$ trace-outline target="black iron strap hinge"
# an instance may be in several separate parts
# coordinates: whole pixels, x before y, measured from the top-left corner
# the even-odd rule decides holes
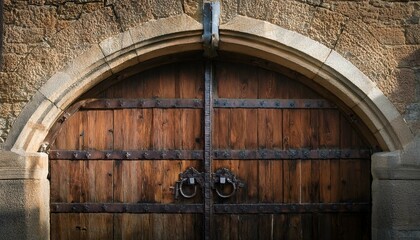
[[[216,1],[210,2],[204,2],[203,7],[203,31],[204,31],[202,36],[204,48],[204,56],[210,58],[217,56],[217,50],[219,43],[219,29],[220,7],[220,2]]]

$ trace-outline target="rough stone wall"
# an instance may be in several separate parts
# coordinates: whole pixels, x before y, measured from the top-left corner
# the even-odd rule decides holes
[[[420,136],[420,2],[410,1],[357,1],[303,0],[299,1],[281,0],[222,0],[222,22],[226,22],[238,15],[264,20],[307,36],[337,51],[350,61],[375,82],[405,118],[414,133]],[[0,71],[0,147],[5,140],[14,122],[25,105],[39,88],[56,72],[95,43],[147,21],[185,13],[200,21],[201,15],[202,1],[196,0],[73,0],[4,0],[4,31],[2,61],[3,65]]]

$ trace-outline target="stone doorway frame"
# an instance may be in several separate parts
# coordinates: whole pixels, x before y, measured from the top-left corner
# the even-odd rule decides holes
[[[100,42],[75,59],[60,71],[55,73],[40,89],[26,106],[14,125],[4,145],[5,150],[9,153],[6,161],[0,161],[0,174],[2,180],[13,179],[37,182],[31,189],[23,188],[22,192],[17,192],[16,198],[24,200],[24,211],[35,211],[35,214],[29,215],[20,228],[25,228],[28,233],[37,234],[42,239],[49,239],[49,203],[48,158],[46,154],[37,152],[49,130],[69,106],[82,94],[108,77],[117,74],[122,70],[148,60],[166,55],[202,49],[202,24],[186,15],[180,15],[163,19],[147,22]],[[266,60],[298,72],[333,93],[365,123],[384,151],[394,151],[403,150],[413,139],[413,135],[397,110],[388,99],[370,79],[337,52],[309,38],[297,33],[263,21],[241,16],[237,17],[220,26],[220,50],[248,55]],[[375,205],[375,199],[379,196],[377,192],[372,191],[374,205],[372,215],[373,230],[375,226],[375,220],[378,216]],[[389,157],[378,154],[378,161]]]

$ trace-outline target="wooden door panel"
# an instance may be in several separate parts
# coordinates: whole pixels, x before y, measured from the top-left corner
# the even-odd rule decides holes
[[[114,218],[114,239],[123,239],[127,240],[132,239],[164,239],[171,240],[175,239],[184,240],[188,240],[201,239],[202,217],[200,214],[116,214]]]
[[[105,239],[113,239],[113,214],[81,214],[67,213],[65,214],[51,214],[51,239],[69,240],[78,239],[84,240]]]
[[[175,182],[179,179],[178,174],[184,171],[189,167],[193,167],[198,170],[202,169],[202,161],[186,160],[170,160],[166,161],[158,160],[141,161],[116,161],[114,168],[115,173],[113,186],[114,194],[114,202],[129,203],[178,203],[182,204],[189,203],[198,203],[202,201],[201,195],[199,193],[195,198],[183,200],[182,202],[177,202],[174,198],[174,188]]]

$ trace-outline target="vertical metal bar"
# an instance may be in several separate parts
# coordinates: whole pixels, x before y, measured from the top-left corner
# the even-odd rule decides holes
[[[205,77],[204,116],[204,170],[204,234],[204,239],[208,240],[211,239],[211,229],[213,213],[213,200],[212,196],[211,183],[212,149],[212,124],[213,102],[212,94],[213,76],[213,66],[211,60],[207,60],[205,68]]]

